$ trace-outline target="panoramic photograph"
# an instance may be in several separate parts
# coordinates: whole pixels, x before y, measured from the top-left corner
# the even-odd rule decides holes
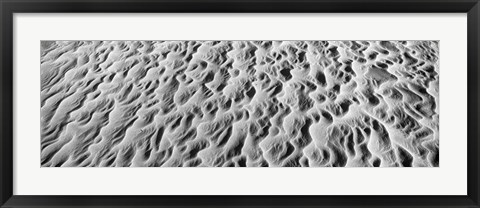
[[[111,40],[46,40],[40,42],[40,151],[40,167],[289,167],[439,167],[439,41],[413,40],[404,41],[378,40],[341,40],[337,41],[307,40],[181,40],[175,41]]]

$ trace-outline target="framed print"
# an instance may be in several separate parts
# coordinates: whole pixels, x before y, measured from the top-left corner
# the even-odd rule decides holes
[[[381,206],[420,207],[424,206],[479,207],[479,173],[478,115],[479,5],[477,0],[457,1],[443,0],[423,1],[288,1],[277,0],[243,1],[136,1],[123,0],[101,1],[1,1],[1,100],[1,207],[142,207],[350,207]]]

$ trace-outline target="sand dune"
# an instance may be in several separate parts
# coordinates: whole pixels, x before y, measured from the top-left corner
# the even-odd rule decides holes
[[[437,41],[41,41],[41,167],[263,167],[439,167],[439,50]]]

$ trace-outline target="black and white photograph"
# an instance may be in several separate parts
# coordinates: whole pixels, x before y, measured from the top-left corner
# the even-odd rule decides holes
[[[102,207],[264,208],[363,207],[441,207],[480,208],[480,55],[480,0],[339,0],[254,0],[180,0],[79,0],[0,0],[0,107],[0,208],[51,207],[97,208]]]
[[[111,40],[44,40],[40,43],[40,127],[41,167],[439,167],[439,75],[439,40],[341,40],[337,41],[307,40],[181,40],[177,41]]]

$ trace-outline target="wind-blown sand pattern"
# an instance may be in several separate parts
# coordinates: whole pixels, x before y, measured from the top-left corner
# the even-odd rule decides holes
[[[438,41],[41,41],[41,167],[271,167],[439,167],[439,50]]]

